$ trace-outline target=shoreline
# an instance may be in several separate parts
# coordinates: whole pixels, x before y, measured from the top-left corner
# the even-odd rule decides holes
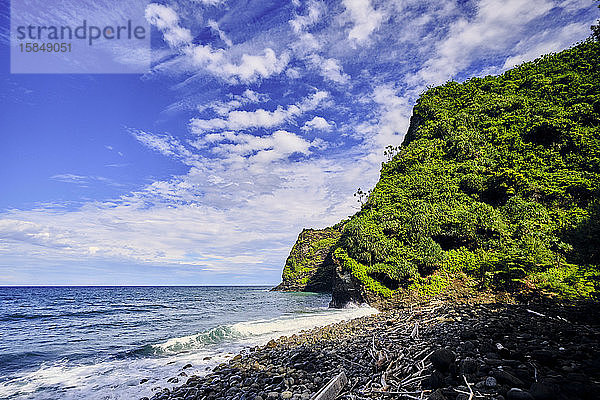
[[[421,306],[387,310],[374,315],[328,325],[272,340],[266,345],[245,350],[203,377],[180,375],[187,382],[171,390],[165,388],[153,395],[152,400],[215,399],[271,400],[278,399],[308,400],[332,378],[343,370],[349,380],[337,399],[391,398],[451,400],[485,399],[592,399],[600,389],[600,321],[598,309],[588,305],[563,306],[558,304],[510,304],[486,302],[469,303],[432,302]]]

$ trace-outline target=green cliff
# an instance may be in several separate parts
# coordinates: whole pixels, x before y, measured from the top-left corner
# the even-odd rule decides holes
[[[332,288],[334,272],[334,267],[330,250],[337,242],[341,235],[341,226],[337,225],[336,226],[319,230],[313,229],[305,229],[301,232],[286,261],[282,276],[282,283],[273,290],[288,291],[331,292]]]
[[[387,297],[406,291],[426,296],[442,292],[458,275],[483,287],[507,289],[536,288],[568,297],[589,297],[598,294],[600,252],[600,44],[590,39],[567,50],[526,63],[499,76],[471,79],[461,84],[453,82],[427,90],[416,103],[408,132],[402,146],[386,150],[388,161],[382,165],[380,179],[359,212],[346,221],[339,238],[328,252],[335,268],[332,285],[322,281],[323,287],[333,287],[335,306],[370,296]],[[292,250],[294,270],[289,258],[284,271],[284,280],[307,262],[311,265],[322,257],[302,258],[304,253]]]

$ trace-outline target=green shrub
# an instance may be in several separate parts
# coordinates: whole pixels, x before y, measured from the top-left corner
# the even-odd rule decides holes
[[[536,287],[556,293],[564,297],[571,298],[591,297],[598,289],[598,281],[600,278],[597,267],[584,268],[574,265],[563,265],[559,267],[552,267],[545,271],[532,274],[529,279]]]

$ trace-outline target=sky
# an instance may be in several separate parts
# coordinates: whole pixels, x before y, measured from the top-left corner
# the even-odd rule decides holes
[[[599,13],[593,0],[432,1],[428,0],[338,0],[334,1],[226,0],[164,1],[145,3],[145,17],[152,27],[151,69],[142,74],[10,74],[10,6],[5,0],[0,3],[0,285],[276,285],[287,256],[301,229],[327,227],[357,212],[356,188],[370,189],[377,181],[386,145],[401,145],[416,98],[429,86],[497,73],[546,53],[562,50],[588,37]],[[115,2],[95,0],[96,11],[114,7]]]

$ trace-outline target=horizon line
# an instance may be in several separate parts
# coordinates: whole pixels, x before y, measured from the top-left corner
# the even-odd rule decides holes
[[[0,288],[34,288],[67,287],[135,287],[255,287],[274,286],[271,284],[238,284],[234,285],[218,284],[201,284],[195,285],[185,284],[177,285],[179,284],[167,285],[164,284],[160,285],[79,285],[75,284],[71,285],[54,284],[46,285],[42,284],[40,285],[0,285]]]

